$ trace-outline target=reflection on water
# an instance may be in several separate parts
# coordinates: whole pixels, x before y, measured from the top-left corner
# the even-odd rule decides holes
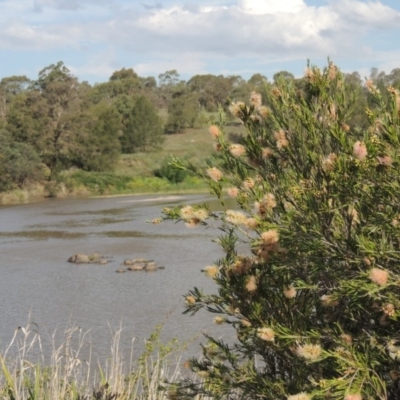
[[[184,303],[183,295],[195,286],[209,293],[215,291],[213,281],[203,276],[199,271],[222,255],[218,246],[210,240],[220,233],[211,229],[198,228],[190,229],[181,224],[171,222],[155,225],[145,222],[160,216],[160,209],[166,205],[204,202],[204,196],[197,195],[179,198],[135,197],[49,200],[34,204],[0,208],[0,274],[0,345],[5,346],[9,342],[16,327],[26,325],[29,314],[43,335],[51,334],[56,328],[60,333],[72,322],[89,333],[95,357],[109,357],[111,332],[116,331],[122,324],[124,328],[120,344],[130,350],[133,335],[137,346],[141,347],[144,340],[159,322],[164,322],[163,339],[175,338],[186,341],[203,331],[212,331],[224,336],[224,328],[213,326],[213,316],[201,312],[194,317],[183,316]],[[165,266],[165,270],[149,274],[134,272],[119,274],[115,272],[127,258],[141,258],[152,259],[159,265]],[[111,258],[108,265],[77,265],[66,262],[70,256],[77,253],[91,254],[95,252]],[[192,353],[200,350],[196,345]]]

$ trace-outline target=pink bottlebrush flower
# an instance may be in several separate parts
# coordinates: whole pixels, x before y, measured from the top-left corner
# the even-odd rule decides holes
[[[217,137],[221,136],[221,132],[218,126],[214,125],[212,125],[209,127],[209,131],[210,135],[214,138],[218,138]]]
[[[232,198],[236,198],[237,197],[239,192],[238,188],[234,187],[230,187],[232,188],[228,188],[227,191],[228,196]]]
[[[213,181],[217,182],[221,180],[223,176],[222,172],[218,169],[216,167],[212,167],[212,168],[207,169],[206,173]]]
[[[389,277],[389,273],[386,271],[382,269],[374,267],[370,270],[369,277],[373,282],[380,286],[382,286],[386,285]]]
[[[246,150],[244,146],[239,144],[233,144],[229,146],[229,150],[231,154],[235,157],[240,157],[246,154]]]
[[[361,142],[362,141],[358,141],[354,144],[353,149],[353,153],[354,157],[360,161],[361,161],[365,160],[368,154],[368,152],[365,143]]]
[[[253,292],[257,290],[257,281],[255,276],[253,275],[247,279],[247,281],[245,287],[248,292]]]
[[[254,91],[253,91],[250,96],[250,104],[254,106],[257,109],[261,107],[262,103],[262,98],[261,94]]]
[[[262,233],[261,235],[262,241],[263,239],[264,244],[268,245],[277,243],[279,239],[279,235],[277,231],[277,230],[272,229],[274,230],[269,230]]]
[[[265,341],[273,342],[274,341],[275,333],[271,328],[264,327],[262,328],[258,328],[257,331],[257,336],[261,339]]]

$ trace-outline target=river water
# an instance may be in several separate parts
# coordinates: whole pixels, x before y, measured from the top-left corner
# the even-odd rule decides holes
[[[26,326],[28,320],[35,322],[42,337],[60,334],[73,325],[82,328],[91,344],[92,357],[101,360],[110,356],[111,336],[119,327],[123,327],[120,345],[123,351],[131,349],[133,337],[135,345],[140,347],[158,323],[163,323],[162,339],[166,341],[175,337],[182,341],[190,340],[201,332],[212,332],[219,337],[224,335],[224,328],[215,326],[212,313],[200,312],[195,316],[181,315],[184,308],[184,294],[195,286],[209,293],[216,292],[215,283],[200,272],[203,267],[210,264],[223,254],[212,240],[219,234],[216,230],[199,227],[190,230],[182,223],[167,222],[157,225],[146,222],[160,216],[161,207],[182,204],[192,204],[205,201],[204,195],[174,196],[147,196],[45,200],[37,203],[0,208],[0,345],[3,349],[10,341],[17,327]],[[115,272],[127,258],[143,258],[152,259],[166,269],[153,272],[129,272],[121,274]],[[73,253],[95,253],[112,257],[108,265],[78,265],[66,262]],[[189,345],[189,355],[195,355],[199,350],[199,345]]]

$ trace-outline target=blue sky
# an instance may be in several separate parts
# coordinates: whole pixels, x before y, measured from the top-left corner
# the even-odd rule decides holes
[[[0,0],[0,78],[13,75],[26,75],[34,80],[39,70],[61,59],[79,79],[92,83],[106,81],[115,69],[132,68],[141,76],[157,76],[167,70],[176,69],[184,80],[196,74],[206,73],[241,76],[247,78],[258,72],[270,78],[278,71],[287,70],[298,76],[302,75],[308,59],[314,64],[325,65],[329,56],[344,72],[358,71],[366,77],[373,66],[387,72],[400,67],[400,0],[369,1],[363,0],[131,0]]]

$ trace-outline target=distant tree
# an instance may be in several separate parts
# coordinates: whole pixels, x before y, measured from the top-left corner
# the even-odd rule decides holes
[[[283,78],[283,79],[292,81],[296,79],[295,78],[293,74],[287,71],[279,71],[273,75],[273,79],[274,83],[277,83],[279,79]]]
[[[175,96],[171,102],[168,107],[168,117],[166,125],[166,133],[176,133],[181,131],[186,128],[193,128],[198,117],[200,109],[198,97],[197,93],[190,93],[184,92]]]
[[[208,111],[216,111],[221,104],[225,104],[233,87],[240,85],[241,78],[237,76],[227,78],[221,75],[217,76],[210,74],[205,75],[196,75],[189,80],[187,84],[190,90],[198,96],[199,105]]]
[[[268,81],[268,79],[263,75],[259,73],[256,73],[255,75],[254,73],[248,81],[248,83],[252,85],[256,88],[258,89],[263,87]]]
[[[34,84],[34,89],[23,93],[16,96],[10,107],[7,126],[16,141],[31,144],[51,171],[51,178],[62,169],[69,167],[72,154],[75,150],[75,138],[80,132],[78,123],[80,114],[79,83],[61,61],[47,67],[39,72],[38,80]]]
[[[82,125],[84,134],[78,138],[79,145],[77,149],[75,164],[84,170],[93,171],[108,171],[114,169],[121,153],[121,147],[119,139],[121,132],[121,117],[117,110],[113,105],[109,105],[102,101],[86,112],[85,121]]]
[[[12,99],[12,97],[25,91],[30,86],[32,82],[25,76],[13,76],[4,78],[0,82],[0,119],[5,120],[7,116],[8,106]]]
[[[162,121],[151,102],[144,96],[139,96],[133,104],[127,97],[118,104],[118,109],[122,116],[123,125],[122,132],[120,139],[123,153],[131,153],[139,151],[147,151],[161,146],[165,140],[164,135],[164,131]]]
[[[16,142],[13,142],[10,135],[6,132],[2,131],[0,134],[0,191],[5,191],[17,187],[21,188],[27,181],[36,181],[43,178],[43,169],[39,155],[35,152],[34,148],[28,144]]]
[[[129,79],[138,80],[139,78],[137,74],[132,68],[128,68],[128,69],[123,68],[120,70],[118,70],[113,73],[110,78],[109,81],[119,81]]]
[[[176,69],[172,69],[174,70],[169,70],[162,74],[158,75],[159,81],[159,85],[162,86],[173,86],[178,84],[180,79],[179,80],[180,76]]]
[[[400,87],[400,68],[396,68],[392,70],[388,76],[389,84],[399,89]]]
[[[32,145],[40,156],[43,162],[51,171],[50,180],[61,170],[76,164],[78,155],[83,152],[82,145],[84,138],[83,98],[90,89],[90,85],[86,84],[80,85],[78,81],[63,63],[59,63],[50,65],[39,72],[38,80],[32,85],[32,89],[15,96],[10,108],[7,127],[12,134],[15,141],[22,142]]]

